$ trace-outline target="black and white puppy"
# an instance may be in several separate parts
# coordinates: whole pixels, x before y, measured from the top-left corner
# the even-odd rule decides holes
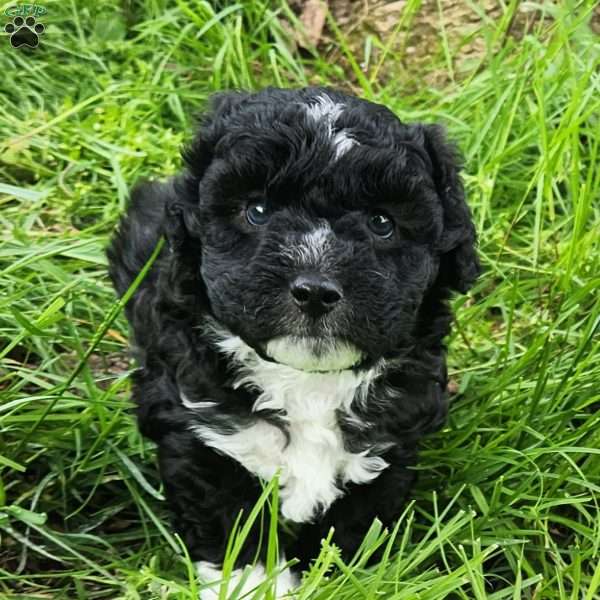
[[[297,557],[302,568],[319,553],[320,540],[334,526],[334,540],[347,558],[354,553],[375,516],[388,525],[397,518],[413,482],[419,439],[443,424],[447,408],[444,340],[452,318],[448,303],[452,290],[466,292],[478,274],[474,227],[465,201],[455,152],[438,125],[405,124],[383,106],[325,88],[286,90],[268,88],[257,93],[225,93],[215,96],[192,144],[184,151],[185,170],[166,184],[150,183],[137,188],[108,252],[112,279],[119,294],[126,291],[164,234],[168,244],[127,306],[139,367],[133,381],[140,430],[158,445],[160,471],[176,526],[205,580],[218,579],[228,536],[241,508],[247,516],[262,491],[261,483],[279,473],[281,518],[296,523],[294,537],[282,540],[286,558]],[[257,524],[238,559],[240,568],[265,554]],[[279,594],[293,588],[295,575],[285,570],[279,579]],[[264,573],[259,563],[244,589],[251,589]]]

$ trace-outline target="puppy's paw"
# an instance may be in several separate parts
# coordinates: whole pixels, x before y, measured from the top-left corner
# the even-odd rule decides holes
[[[214,564],[205,561],[201,561],[195,564],[198,575],[204,587],[199,593],[199,600],[218,600],[222,585],[226,585],[226,599],[231,600],[243,598],[259,600],[264,597],[263,593],[256,590],[266,579],[265,567],[260,562],[253,566],[248,565],[242,569],[234,569],[227,583],[223,582],[223,574],[221,568]],[[290,593],[300,584],[297,576],[291,572],[289,568],[285,568],[278,574],[276,582],[276,598],[291,598]],[[285,560],[279,564],[283,568]]]

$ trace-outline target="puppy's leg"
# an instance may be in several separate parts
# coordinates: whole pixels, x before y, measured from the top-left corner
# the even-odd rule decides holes
[[[190,432],[185,430],[167,434],[159,443],[159,466],[167,497],[173,516],[175,529],[181,536],[192,559],[220,564],[224,558],[228,539],[241,510],[246,518],[260,496],[261,490],[259,482],[234,460],[219,454],[204,445]],[[250,563],[262,551],[259,547],[261,523],[259,517],[249,534],[239,556],[240,565]]]
[[[394,463],[392,458],[385,456],[386,460],[392,464],[373,481],[368,484],[357,485],[353,484],[349,485],[345,495],[336,501],[319,520],[302,528],[298,537],[288,551],[289,556],[299,559],[299,568],[306,569],[319,554],[321,541],[327,536],[330,528],[334,528],[333,542],[342,550],[342,558],[346,561],[351,560],[360,546],[374,519],[378,518],[386,527],[391,528],[403,509],[406,498],[415,480],[415,472],[408,469],[404,460]],[[377,553],[371,558],[372,562],[377,560]]]
[[[243,510],[242,525],[254,507],[262,491],[259,481],[234,460],[219,454],[204,445],[189,431],[167,434],[161,441],[159,447],[160,470],[168,501],[173,514],[175,529],[185,543],[192,560],[197,561],[197,569],[201,583],[208,586],[200,593],[203,599],[218,598],[227,543],[239,513]],[[228,586],[228,593],[232,593],[243,579],[239,594],[250,592],[266,579],[264,566],[267,547],[268,509],[263,517],[259,516],[250,531],[238,556]],[[278,596],[282,596],[297,586],[297,579],[285,566],[283,557],[276,583]]]

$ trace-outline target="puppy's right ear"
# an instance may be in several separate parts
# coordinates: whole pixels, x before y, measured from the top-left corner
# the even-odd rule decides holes
[[[164,212],[162,224],[162,231],[166,239],[168,247],[172,253],[180,252],[184,247],[193,246],[199,247],[199,221],[197,216],[198,208],[198,185],[190,179],[189,175],[182,175],[170,181],[173,193],[167,197],[164,206]]]
[[[210,99],[208,109],[201,115],[199,120],[200,126],[197,133],[190,144],[184,149],[182,155],[185,163],[190,173],[199,182],[213,159],[216,145],[227,132],[235,119],[235,114],[250,96],[248,92],[236,91],[214,94]]]
[[[178,251],[183,246],[186,237],[186,233],[183,219],[184,207],[182,203],[175,200],[165,204],[165,212],[163,224],[163,232],[170,250],[172,252]]]
[[[218,142],[228,130],[238,108],[250,96],[247,92],[224,92],[211,97],[208,108],[199,120],[200,125],[198,131],[192,140],[181,152],[186,168],[182,174],[172,180],[172,193],[165,204],[163,231],[172,252],[180,251],[186,244],[198,242],[199,222],[197,212],[199,201],[199,185],[207,169],[213,160]]]

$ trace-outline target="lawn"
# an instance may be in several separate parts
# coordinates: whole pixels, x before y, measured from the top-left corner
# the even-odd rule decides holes
[[[218,89],[331,84],[389,106],[405,121],[443,122],[465,155],[464,179],[479,235],[483,275],[468,296],[455,298],[456,322],[449,343],[452,403],[448,426],[425,441],[414,497],[392,532],[374,525],[356,559],[345,565],[328,541],[298,592],[298,599],[600,598],[600,295],[600,39],[589,24],[594,2],[529,3],[530,14],[518,10],[519,2],[507,2],[492,19],[481,13],[469,38],[457,42],[437,3],[408,1],[397,24],[381,37],[330,22],[318,50],[298,50],[290,40],[291,11],[277,2],[210,3],[192,0],[112,2],[47,2],[39,47],[12,49],[7,37],[0,39],[0,222],[0,598],[197,598],[198,590],[191,564],[169,524],[151,444],[140,438],[130,411],[128,375],[134,368],[127,355],[127,326],[107,279],[104,247],[136,179],[167,176],[180,168],[179,152],[208,96]],[[413,23],[430,8],[435,33],[424,58],[406,51]],[[364,562],[377,547],[384,548],[384,561],[368,568]],[[461,44],[477,40],[480,50],[462,61]],[[465,3],[465,10],[477,15],[478,5]]]

